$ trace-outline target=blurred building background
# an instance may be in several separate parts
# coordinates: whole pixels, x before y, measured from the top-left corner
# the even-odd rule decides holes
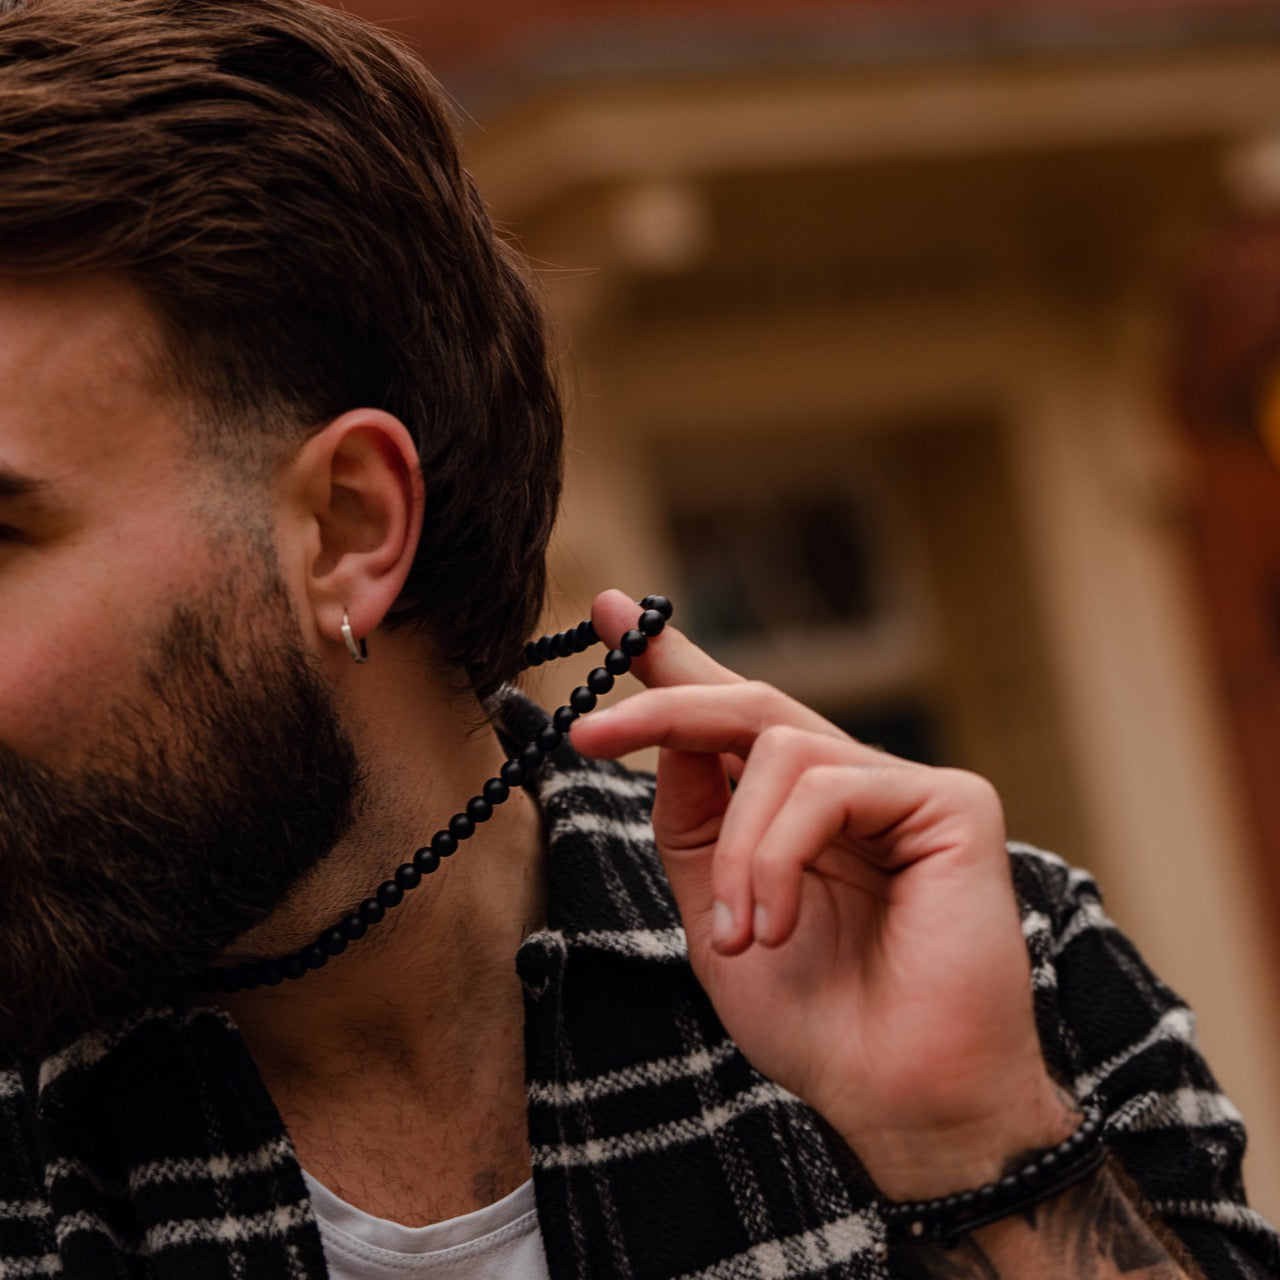
[[[573,421],[569,490],[554,562],[553,622],[577,621],[601,586],[673,594],[684,626],[729,664],[783,686],[861,736],[918,759],[964,764],[992,777],[1007,801],[1011,834],[1054,848],[1100,875],[1113,914],[1199,1012],[1203,1045],[1253,1127],[1249,1180],[1255,1204],[1280,1219],[1280,483],[1258,440],[1280,432],[1280,10],[1272,0],[587,0],[345,0],[348,7],[385,22],[423,52],[466,115],[470,163],[495,214],[540,267],[557,321]]]

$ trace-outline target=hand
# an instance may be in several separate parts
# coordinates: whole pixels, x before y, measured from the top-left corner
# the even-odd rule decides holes
[[[894,1198],[930,1197],[990,1181],[1013,1154],[1060,1141],[1076,1124],[1044,1068],[1032,1014],[1029,966],[1005,854],[1002,808],[992,787],[971,773],[911,764],[857,742],[815,713],[767,686],[742,680],[669,628],[631,668],[649,688],[574,725],[572,742],[585,755],[613,758],[650,745],[661,747],[653,822],[657,844],[681,911],[693,967],[729,1032],[756,1068],[815,1107],[851,1145],[884,1193]],[[599,597],[592,615],[598,634],[613,641],[634,622],[634,605],[620,592]]]

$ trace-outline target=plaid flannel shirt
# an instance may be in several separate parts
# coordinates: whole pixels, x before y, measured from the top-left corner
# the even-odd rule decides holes
[[[705,1280],[861,1277],[888,1280],[895,1273],[873,1189],[847,1150],[814,1112],[753,1070],[727,1036],[690,969],[678,917],[655,854],[649,821],[652,781],[616,766],[583,761],[565,747],[535,785],[549,832],[550,906],[547,927],[525,941],[516,960],[525,989],[529,1129],[538,1209],[552,1280],[698,1278]],[[321,1242],[292,1144],[232,1021],[220,1012],[160,1008],[86,1036],[50,1058],[0,1073],[0,1280],[38,1276],[88,1280],[317,1280],[327,1275]],[[1091,880],[1047,854],[1016,846],[1010,851],[1032,963],[1037,1017],[1046,1055],[1059,1078],[1105,1110],[1110,1149],[1211,1278],[1280,1276],[1280,1239],[1245,1203],[1239,1174],[1244,1128],[1194,1047],[1192,1014],[1149,971],[1104,914]],[[513,702],[506,717],[513,737],[528,736],[535,710]]]

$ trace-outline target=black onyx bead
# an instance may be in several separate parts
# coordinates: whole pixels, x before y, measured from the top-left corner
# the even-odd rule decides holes
[[[263,985],[272,986],[278,985],[283,981],[284,975],[279,962],[271,961],[262,964],[258,971],[258,975]]]
[[[1038,1168],[1046,1172],[1052,1172],[1057,1166],[1059,1162],[1058,1156],[1055,1150],[1050,1150],[1041,1155],[1037,1162]]]
[[[235,989],[256,990],[262,983],[258,967],[253,964],[246,964],[234,971],[233,975],[236,985]]]
[[[977,1189],[976,1196],[979,1205],[984,1206],[990,1203],[995,1197],[997,1193],[997,1185],[988,1183]]]
[[[552,726],[548,725],[541,730],[535,740],[536,744],[544,753],[549,754],[555,751],[563,742],[563,735],[561,731]]]
[[[361,919],[368,925],[376,924],[381,921],[385,913],[385,906],[375,898],[370,897],[364,900],[358,909],[358,913]]]
[[[422,876],[431,875],[438,867],[440,862],[440,856],[433,848],[427,846],[419,849],[414,853],[413,864]]]
[[[519,754],[519,761],[530,773],[542,764],[545,754],[536,742],[525,746]]]
[[[450,857],[456,850],[458,846],[458,839],[450,830],[439,830],[433,836],[431,842],[431,850],[440,858]]]
[[[332,927],[324,932],[319,940],[319,944],[329,955],[334,956],[341,954],[347,947],[348,941],[343,930],[339,927]]]
[[[605,667],[597,667],[591,671],[587,679],[587,688],[594,694],[601,695],[609,692],[615,684],[615,678]]]
[[[489,804],[494,806],[502,804],[508,799],[510,792],[510,786],[500,778],[495,777],[487,780],[482,789],[482,795]]]
[[[1019,1187],[1020,1181],[1019,1177],[1013,1174],[1005,1174],[996,1185],[999,1191],[1003,1196],[1011,1193]]]
[[[537,654],[536,642],[530,642],[525,646],[524,653],[524,661],[527,666],[535,666],[539,665],[539,660]]]
[[[639,602],[642,608],[647,611],[652,610],[658,612],[665,620],[669,620],[675,610],[669,599],[664,596],[655,594],[646,596]]]
[[[943,1198],[940,1207],[943,1214],[948,1216],[954,1213],[959,1205],[959,1197],[955,1194],[950,1194]]]
[[[367,926],[357,913],[351,913],[342,920],[340,927],[349,941],[357,941],[367,934]]]
[[[476,796],[469,800],[466,807],[466,812],[475,824],[479,824],[489,820],[493,814],[493,805],[482,796]]]
[[[596,694],[585,686],[579,686],[571,693],[569,704],[571,708],[580,714],[586,714],[596,707],[597,699]]]
[[[551,638],[547,636],[543,636],[536,641],[535,650],[539,664],[546,661],[551,657]]]
[[[293,980],[301,977],[306,971],[306,964],[300,955],[295,954],[287,957],[281,962],[281,970],[284,977]]]
[[[959,1193],[957,1199],[960,1210],[972,1210],[977,1200],[977,1194],[976,1190],[966,1190]]]
[[[474,833],[475,822],[467,813],[457,813],[450,819],[449,830],[458,841],[462,841],[468,838]]]
[[[607,655],[604,662],[604,669],[614,676],[623,675],[630,671],[631,663],[631,658],[620,649],[613,649]]]
[[[598,642],[598,637],[593,625],[590,620],[583,620],[576,629],[576,635],[578,642],[581,647],[580,651]]]
[[[391,879],[382,883],[378,888],[376,892],[377,901],[385,908],[392,908],[396,906],[402,901],[404,894],[403,889]]]
[[[394,874],[394,881],[403,891],[409,891],[417,887],[421,880],[421,873],[412,862],[406,862],[398,867]]]
[[[510,787],[520,787],[527,779],[528,771],[518,759],[509,759],[504,763],[499,772],[499,778]]]
[[[552,715],[552,725],[562,733],[566,733],[578,717],[578,713],[570,706],[565,705],[558,708]]]
[[[651,638],[661,633],[666,624],[666,619],[657,609],[647,609],[641,614],[636,627],[647,637]]]
[[[619,646],[623,653],[632,658],[639,656],[644,653],[648,645],[648,638],[639,629],[630,629],[622,637]]]

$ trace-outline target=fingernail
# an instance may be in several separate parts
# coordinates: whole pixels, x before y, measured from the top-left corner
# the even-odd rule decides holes
[[[754,910],[753,917],[753,933],[756,940],[764,940],[768,930],[768,915],[764,905],[757,905]]]
[[[734,925],[732,909],[724,902],[717,899],[713,904],[712,917],[712,942],[716,945],[722,944],[730,938],[733,932]]]

